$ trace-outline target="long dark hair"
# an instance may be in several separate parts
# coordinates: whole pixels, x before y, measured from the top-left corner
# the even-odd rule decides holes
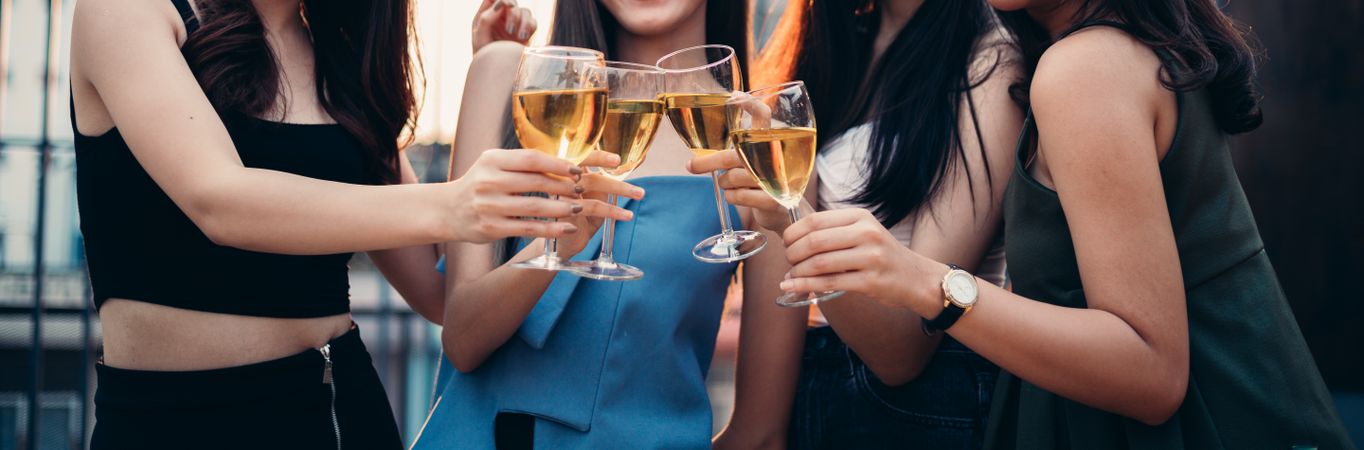
[[[865,183],[852,201],[867,207],[889,228],[926,205],[941,191],[951,169],[965,160],[959,123],[964,97],[971,121],[976,122],[974,102],[970,101],[970,90],[992,74],[995,66],[973,72],[972,64],[987,33],[995,29],[993,14],[983,0],[929,0],[924,2],[873,66],[871,59],[873,43],[880,25],[880,6],[875,0],[856,2],[841,0],[812,0],[806,10],[789,11],[805,2],[792,2],[760,63],[769,72],[760,76],[765,83],[787,78],[804,80],[811,93],[823,136],[837,136],[863,123],[871,123]],[[988,159],[983,159],[989,184]],[[979,130],[973,138],[982,142]],[[820,142],[821,150],[829,138]]]
[[[1212,98],[1214,114],[1219,128],[1230,134],[1248,132],[1258,127],[1263,121],[1256,79],[1256,51],[1246,38],[1246,33],[1217,7],[1215,0],[1080,0],[1079,14],[1071,20],[1072,28],[1063,32],[1063,36],[1077,27],[1099,20],[1112,20],[1122,25],[1122,29],[1144,44],[1173,58],[1179,67],[1173,75],[1167,67],[1161,69],[1160,78],[1162,85],[1175,92],[1187,92],[1207,88]],[[1001,20],[1016,38],[1023,54],[1025,79],[1012,88],[1016,98],[1026,103],[1028,83],[1042,54],[1054,40],[1025,10],[1000,12]]]
[[[398,182],[397,157],[405,129],[414,124],[416,105],[412,76],[419,61],[409,49],[413,35],[410,0],[304,0],[300,9],[312,39],[317,94],[322,106],[335,121],[362,144],[369,158],[368,171],[371,179],[384,183]],[[182,51],[211,102],[220,113],[233,112],[258,116],[281,110],[281,73],[273,52],[266,39],[264,26],[250,0],[198,0],[200,27],[186,38]]]

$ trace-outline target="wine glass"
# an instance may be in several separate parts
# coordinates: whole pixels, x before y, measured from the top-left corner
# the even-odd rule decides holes
[[[744,164],[762,189],[786,209],[792,224],[800,219],[799,207],[813,170],[816,153],[816,123],[808,92],[802,81],[793,81],[734,95],[726,103],[729,116],[733,119],[731,134],[737,150]],[[842,296],[843,291],[789,292],[775,300],[778,305],[788,307],[806,306]]]
[[[621,164],[614,168],[592,168],[595,172],[619,180],[625,179],[643,162],[652,143],[663,115],[663,104],[658,98],[663,88],[663,74],[657,67],[625,62],[607,61],[605,70],[608,88],[607,110],[604,130],[597,147],[603,151],[619,155]],[[644,273],[640,269],[614,260],[613,253],[615,220],[607,217],[603,230],[601,251],[596,259],[587,266],[575,267],[574,272],[583,277],[605,280],[632,280],[641,278]],[[616,195],[608,194],[608,203],[615,205]]]
[[[603,53],[594,50],[569,47],[550,46],[546,47],[528,47],[523,51],[515,81],[512,101],[514,128],[522,146],[565,160],[576,165],[585,160],[594,149],[601,136],[606,116],[607,91]],[[542,255],[530,260],[513,264],[513,267],[555,271],[566,270],[587,263],[564,261],[557,255],[557,239],[545,239],[545,249]]]
[[[666,114],[675,130],[696,156],[703,156],[731,149],[730,125],[731,118],[726,116],[725,104],[731,92],[743,89],[739,66],[733,48],[723,45],[702,45],[676,51],[660,58],[656,64],[665,74],[665,92],[662,96]],[[711,173],[716,204],[722,228],[721,234],[709,237],[696,245],[692,255],[703,262],[724,263],[745,259],[759,252],[766,246],[767,240],[763,234],[747,230],[734,231],[728,213],[728,206],[718,182],[720,171]]]

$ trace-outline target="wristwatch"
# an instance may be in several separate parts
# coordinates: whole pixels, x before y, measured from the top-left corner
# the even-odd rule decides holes
[[[942,289],[944,294],[943,311],[933,319],[922,318],[922,330],[927,335],[932,336],[951,327],[964,315],[971,310],[978,298],[978,288],[976,278],[958,266],[949,263],[949,271],[942,280]]]

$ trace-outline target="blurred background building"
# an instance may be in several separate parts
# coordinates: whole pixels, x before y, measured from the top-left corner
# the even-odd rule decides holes
[[[1235,157],[1269,252],[1316,359],[1359,443],[1364,438],[1364,289],[1364,133],[1364,79],[1364,0],[1240,0],[1227,6],[1228,12],[1254,29],[1268,54],[1260,77],[1266,94],[1264,128],[1236,139]],[[84,449],[92,421],[93,363],[101,352],[98,318],[92,313],[76,205],[67,69],[70,19],[74,0],[0,0],[0,449]],[[406,437],[414,436],[430,404],[432,372],[439,353],[438,329],[410,311],[362,255],[352,261],[351,302]],[[424,59],[426,87],[415,147],[408,151],[425,181],[445,180],[448,154],[470,52],[469,33],[476,1],[417,0],[417,18]],[[737,332],[728,325],[723,329],[711,382],[718,427],[726,420],[732,393],[732,358]],[[775,23],[786,0],[756,0],[754,22],[755,39],[760,45]],[[543,42],[551,17],[554,0],[519,0],[533,10],[542,27],[533,40]]]

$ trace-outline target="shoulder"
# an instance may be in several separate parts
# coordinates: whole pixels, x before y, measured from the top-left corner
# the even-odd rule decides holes
[[[165,32],[176,37],[183,38],[184,31],[181,19],[174,5],[169,0],[80,0],[73,8],[73,35],[84,35],[88,41],[96,42],[130,33]]]
[[[519,63],[520,57],[526,46],[512,41],[501,40],[487,44],[473,54],[470,66],[471,70],[480,69],[508,69],[515,70]]]
[[[1161,88],[1159,81],[1161,62],[1152,49],[1128,34],[1114,27],[1096,26],[1078,31],[1060,40],[1047,49],[1038,62],[1032,81],[1030,96],[1035,109],[1044,109],[1076,99],[1102,98],[1110,102],[1155,98]]]

